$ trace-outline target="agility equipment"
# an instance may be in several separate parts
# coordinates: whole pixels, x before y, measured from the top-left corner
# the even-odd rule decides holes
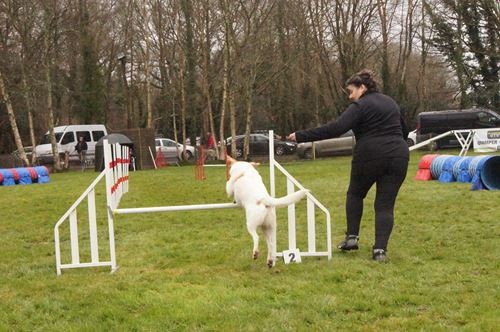
[[[410,151],[429,145],[431,143],[449,135],[455,135],[462,148],[458,156],[466,156],[471,144],[472,144],[475,133],[475,129],[469,129],[467,130],[452,130],[436,136],[424,141],[409,147],[409,151]]]
[[[189,205],[152,207],[118,208],[122,195],[129,191],[128,170],[130,161],[128,147],[117,144],[112,145],[103,140],[105,168],[92,183],[59,220],[54,226],[56,266],[56,271],[59,276],[63,269],[110,266],[112,273],[118,269],[115,251],[114,220],[117,215],[122,214],[191,211],[200,210],[238,208],[238,204],[230,203],[224,203]],[[331,240],[331,226],[330,213],[311,193],[307,193],[307,250],[300,250],[300,256],[325,256],[330,260],[332,255]],[[95,190],[97,184],[105,177],[106,197],[106,204],[108,228],[109,255],[109,260],[101,261],[97,234]],[[88,207],[89,238],[90,246],[90,262],[81,262],[80,258],[77,213],[77,207],[86,199]],[[275,198],[275,169],[279,170],[287,178],[287,194],[294,193],[295,188],[304,189],[302,185],[285,170],[274,158],[274,140],[270,139],[269,150],[270,182],[270,194]],[[296,233],[295,203],[288,207],[288,249],[281,252],[276,252],[276,257],[283,257],[283,253],[291,250],[298,252]],[[317,242],[315,207],[319,208],[325,214],[326,240],[325,250],[317,251]],[[60,227],[69,220],[69,242],[65,241],[65,245],[69,245],[71,253],[71,263],[62,263],[61,250]],[[274,137],[273,132],[269,131],[269,138]]]
[[[466,182],[471,182],[471,177],[469,176],[469,172],[468,170],[470,163],[473,158],[474,157],[463,157],[458,161],[457,161],[453,167],[453,175],[457,182],[468,183]]]
[[[57,222],[54,229],[56,265],[57,274],[60,275],[62,269],[106,266],[110,266],[112,271],[116,271],[116,265],[113,211],[118,205],[122,195],[128,191],[128,169],[130,161],[129,156],[129,148],[118,143],[110,145],[107,140],[103,140],[104,159],[105,165],[104,169],[84,192]],[[106,186],[106,196],[108,223],[109,260],[105,261],[100,261],[97,232],[97,221],[95,194],[95,188],[102,178],[105,178]],[[91,262],[81,262],[79,248],[77,214],[77,208],[85,199],[87,199],[90,248],[91,258]],[[63,264],[61,258],[61,249],[59,229],[62,224],[69,219],[71,258],[71,263]]]
[[[500,190],[500,156],[494,155],[490,155],[471,157],[464,157],[448,155],[424,155],[419,162],[419,169],[416,176],[416,180],[427,180],[436,179],[442,182],[463,182],[472,184],[471,190],[480,190],[484,189],[493,190]],[[425,172],[426,168],[430,161],[430,178]]]
[[[198,159],[196,160],[195,169],[194,167],[195,173],[195,179],[198,180],[205,180],[206,178],[204,170],[204,159],[205,161],[204,149],[202,146],[198,146],[200,147],[197,147],[198,151]]]
[[[18,184],[23,185],[35,183],[49,183],[49,173],[48,169],[44,166],[37,166],[35,167],[29,167],[25,168],[23,167],[7,169],[0,169],[0,185],[7,186],[12,186]]]
[[[419,168],[416,175],[415,179],[417,180],[421,180],[425,181],[432,180],[431,170],[430,169],[433,159],[437,157],[439,155],[435,154],[429,154],[422,157],[419,163]]]

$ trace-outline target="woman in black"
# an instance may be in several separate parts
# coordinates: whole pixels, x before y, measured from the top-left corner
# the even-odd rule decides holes
[[[394,220],[393,214],[395,201],[399,190],[406,176],[409,157],[409,152],[406,140],[408,132],[401,115],[399,105],[391,98],[378,92],[377,85],[374,79],[374,74],[368,70],[364,70],[352,76],[346,83],[349,97],[353,101],[337,120],[316,128],[297,131],[289,135],[288,138],[300,142],[314,141],[337,137],[352,129],[356,138],[356,143],[353,154],[350,182],[346,203],[347,228],[346,237],[337,247],[342,250],[358,250],[359,231],[361,218],[363,213],[363,201],[372,185],[376,182],[375,213],[375,242],[373,247],[372,256],[374,260],[383,262],[387,260],[386,251]]]

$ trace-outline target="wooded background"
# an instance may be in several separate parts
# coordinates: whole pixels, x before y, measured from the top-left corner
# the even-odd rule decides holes
[[[217,140],[257,130],[272,129],[283,135],[298,129],[323,123],[335,119],[349,103],[343,85],[349,76],[365,67],[379,72],[383,92],[390,95],[400,103],[411,127],[418,112],[462,107],[483,106],[498,111],[500,106],[499,77],[499,2],[495,0],[236,0],[0,0],[0,153],[10,153],[17,148],[23,157],[23,146],[35,146],[45,132],[54,126],[70,124],[103,123],[114,131],[124,128],[154,128],[157,134],[182,141],[212,132]]]

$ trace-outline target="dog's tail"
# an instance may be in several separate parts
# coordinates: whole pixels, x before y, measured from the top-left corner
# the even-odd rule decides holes
[[[274,198],[270,196],[268,196],[262,199],[261,202],[262,203],[267,206],[280,207],[285,207],[297,202],[307,195],[306,194],[310,191],[306,189],[302,189],[286,196],[278,198]]]

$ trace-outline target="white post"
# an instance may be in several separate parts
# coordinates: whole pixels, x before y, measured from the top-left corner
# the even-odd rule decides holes
[[[269,173],[270,179],[270,196],[275,197],[275,180],[274,159],[274,131],[270,129],[269,134],[269,159],[270,175]]]
[[[276,196],[275,185],[275,180],[274,157],[274,132],[273,130],[269,130],[268,136],[269,146],[269,165],[270,189],[270,193],[271,197],[275,197]],[[275,236],[272,241],[273,243],[274,252],[273,253],[273,257],[277,257],[277,237]],[[277,224],[275,232],[277,233]]]
[[[91,255],[91,259],[92,263],[96,263],[99,261],[98,244],[97,230],[96,219],[95,196],[94,190],[91,190],[87,196],[88,200],[88,207],[89,229],[90,237]]]
[[[308,244],[308,251],[311,252],[316,252],[316,244],[315,217],[315,207],[313,202],[308,196],[307,201],[307,212]]]
[[[71,248],[72,264],[78,264],[80,263],[79,254],[78,231],[77,226],[77,214],[76,209],[71,212],[69,216],[70,222],[70,238]]]
[[[128,179],[129,173],[130,155],[130,151],[129,147],[125,146],[125,154],[126,162],[122,164],[123,166],[123,171],[124,175],[126,178],[126,180],[124,184],[124,189],[123,193],[128,193]]]
[[[115,144],[116,156],[116,162],[115,169],[117,176],[117,182],[116,182],[118,186],[116,189],[117,203],[116,201],[117,207],[119,203],[123,194],[123,190],[122,177],[123,176],[122,171],[122,150],[121,146],[117,143]]]
[[[292,204],[288,206],[288,236],[289,248],[291,249],[295,249],[297,248],[296,243],[296,221],[295,208],[295,204]],[[294,191],[294,186],[293,182],[289,179],[287,177],[287,194],[292,194]]]
[[[105,184],[106,188],[108,224],[109,240],[110,258],[112,273],[117,269],[116,263],[115,248],[114,229],[113,210],[116,206],[114,196],[112,190],[114,186],[115,182],[114,171],[114,161],[117,158],[113,158],[114,153],[111,150],[111,146],[108,142],[108,140],[103,140],[103,146],[104,154],[106,179]]]
[[[54,230],[55,247],[56,265],[56,271],[57,275],[61,275],[61,259],[60,248],[59,231],[58,227],[55,227]]]
[[[109,241],[110,255],[111,269],[114,273],[117,269],[115,250],[114,226],[113,214],[109,207],[108,208],[108,221]]]

